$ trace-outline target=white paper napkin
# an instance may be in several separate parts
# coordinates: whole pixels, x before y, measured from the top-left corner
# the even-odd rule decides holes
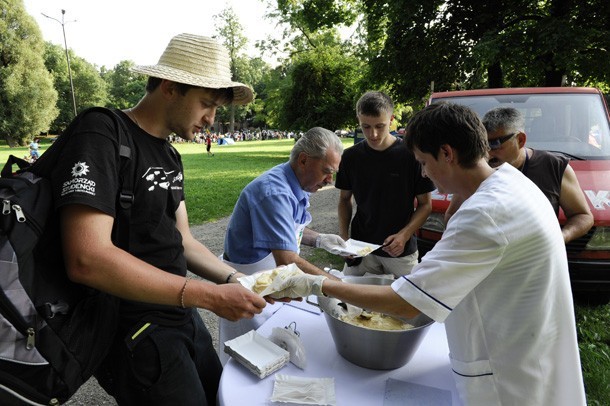
[[[294,403],[312,405],[325,405],[336,406],[336,400],[334,382],[334,378],[309,378],[277,374],[276,373],[275,378],[273,393],[270,400],[274,402]]]

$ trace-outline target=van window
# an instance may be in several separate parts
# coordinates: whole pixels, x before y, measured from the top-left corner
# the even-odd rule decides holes
[[[486,112],[495,107],[504,106],[516,108],[522,112],[525,118],[527,139],[527,145],[532,148],[561,152],[570,155],[575,158],[590,159],[610,159],[610,130],[607,119],[604,115],[603,102],[598,94],[530,94],[528,95],[503,95],[436,98],[432,102],[444,101],[466,105],[473,109],[482,118]]]

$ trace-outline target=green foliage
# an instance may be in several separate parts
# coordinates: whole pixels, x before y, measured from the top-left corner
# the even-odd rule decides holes
[[[75,90],[77,106],[77,112],[93,106],[105,106],[108,102],[107,86],[96,66],[77,56],[72,56],[73,52],[70,50],[71,66],[74,86]]]
[[[47,42],[44,55],[45,59],[45,65],[54,78],[55,87],[59,95],[57,102],[59,114],[50,127],[51,133],[59,133],[65,129],[74,116],[74,105],[65,50],[62,46]],[[69,49],[70,67],[72,75],[77,112],[92,106],[106,105],[108,101],[107,86],[96,67],[82,58],[75,56],[74,52]]]
[[[358,1],[354,0],[277,0],[277,8],[279,12],[283,17],[284,21],[295,27],[297,27],[304,32],[315,32],[319,30],[328,29],[340,24],[349,25],[353,23],[357,16],[357,5]]]
[[[10,146],[23,145],[27,144],[31,139],[47,129],[49,124],[57,114],[55,106],[57,99],[57,93],[53,87],[52,77],[45,68],[42,56],[44,43],[39,29],[32,17],[26,14],[22,0],[0,0],[0,13],[2,17],[0,21],[0,138],[4,139]]]
[[[107,85],[108,93],[108,105],[120,109],[126,109],[137,104],[139,100],[143,97],[147,80],[147,76],[130,71],[134,64],[132,61],[125,60],[118,63],[113,69],[106,71],[102,71],[102,76]]]
[[[474,0],[396,0],[384,2],[362,0],[367,32],[367,42],[371,64],[371,82],[381,85],[387,83],[400,101],[421,105],[432,80],[437,91],[487,87],[560,86],[565,76],[568,84],[583,85],[587,83],[610,82],[610,56],[608,50],[610,31],[610,12],[605,0],[591,0],[584,2],[545,1],[535,2],[492,0],[485,2]]]
[[[261,97],[255,101],[255,115],[253,121],[255,127],[280,128],[280,118],[285,95],[290,91],[291,83],[288,74],[288,68],[280,66],[265,73],[261,81],[264,85],[261,90]]]
[[[394,114],[396,122],[398,127],[406,127],[407,124],[410,118],[413,116],[414,112],[413,107],[399,103],[395,103],[394,108]]]
[[[314,50],[300,54],[294,61],[289,72],[291,84],[282,95],[282,107],[279,123],[281,128],[296,130],[306,130],[314,126],[320,126],[333,130],[348,126],[353,127],[355,123],[354,105],[359,95],[358,83],[360,62],[355,58],[342,52],[338,46],[320,46]]]
[[[445,2],[440,0],[426,1],[396,0],[381,8],[377,7],[374,2],[367,2],[374,14],[366,17],[367,28],[378,32],[377,21],[388,18],[386,33],[376,32],[374,39],[378,41],[384,40],[383,47],[372,57],[369,81],[377,87],[388,86],[397,101],[422,106],[422,98],[427,92],[433,80],[437,89],[449,89],[458,80],[463,63],[459,57],[467,53],[466,47],[460,43],[455,27],[441,19],[441,7]]]

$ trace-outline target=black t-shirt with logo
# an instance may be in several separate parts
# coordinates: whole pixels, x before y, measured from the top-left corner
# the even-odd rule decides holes
[[[169,273],[186,276],[186,266],[181,235],[176,227],[176,211],[180,203],[184,199],[182,162],[178,152],[165,140],[154,137],[139,128],[123,113],[119,111],[133,140],[132,159],[135,159],[134,201],[131,211],[129,250],[132,255]],[[84,117],[64,148],[52,176],[55,201],[58,208],[70,204],[80,204],[89,206],[115,217],[116,197],[120,187],[119,180],[120,163],[118,138],[112,118],[102,113],[92,112]],[[142,320],[165,324],[182,323],[187,317],[187,312],[180,307],[148,304],[123,300],[121,304],[121,315],[125,324]]]

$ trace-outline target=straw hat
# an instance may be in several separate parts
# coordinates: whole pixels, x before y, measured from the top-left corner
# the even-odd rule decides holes
[[[200,87],[216,89],[233,88],[234,98],[232,103],[240,105],[247,104],[253,100],[253,92],[251,88],[243,83],[231,81],[230,61],[227,49],[211,38],[197,35],[183,33],[173,37],[156,65],[142,66],[133,66],[132,71],[150,76]]]

